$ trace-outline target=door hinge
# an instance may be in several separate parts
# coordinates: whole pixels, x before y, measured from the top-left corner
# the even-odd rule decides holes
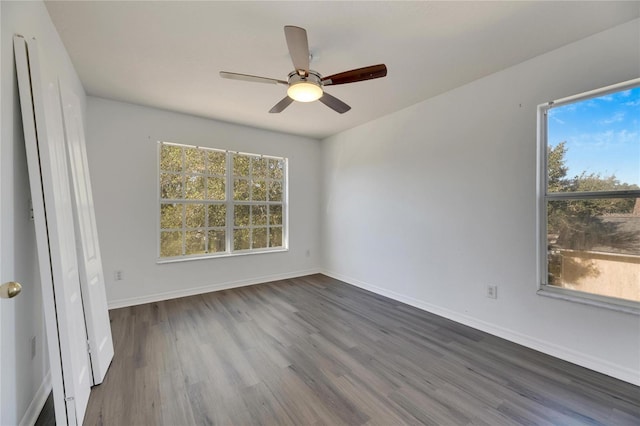
[[[91,344],[90,340],[87,340],[87,351],[90,355],[92,353],[91,348]]]
[[[73,397],[65,397],[65,401],[67,410],[67,422],[69,426],[77,426],[77,422],[75,402],[75,398]]]

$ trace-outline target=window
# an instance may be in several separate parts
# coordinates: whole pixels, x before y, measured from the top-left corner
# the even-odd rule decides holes
[[[538,107],[539,119],[539,211],[538,226],[540,233],[539,247],[541,294],[603,306],[629,312],[640,313],[640,78],[632,81],[545,104]]]
[[[286,206],[287,160],[282,158],[159,142],[159,256],[161,261],[286,250]]]

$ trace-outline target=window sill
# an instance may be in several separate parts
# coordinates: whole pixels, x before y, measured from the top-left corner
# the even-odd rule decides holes
[[[256,251],[237,252],[231,253],[212,254],[208,254],[185,257],[184,256],[171,258],[159,258],[156,260],[156,264],[163,264],[183,262],[211,259],[226,258],[242,256],[263,254],[270,253],[278,253],[287,252],[290,250],[287,248],[280,248],[276,249],[272,249]]]
[[[575,303],[578,303],[603,308],[619,312],[640,316],[640,303],[591,294],[573,290],[564,289],[546,285],[543,285],[536,293],[541,296],[564,300]]]

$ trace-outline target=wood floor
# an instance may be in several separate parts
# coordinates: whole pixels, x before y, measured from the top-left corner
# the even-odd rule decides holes
[[[103,384],[93,388],[85,420],[85,425],[365,425],[431,424],[436,425],[547,425],[601,424],[610,425],[640,425],[640,388],[604,376],[321,275],[300,278],[110,311],[116,355]]]

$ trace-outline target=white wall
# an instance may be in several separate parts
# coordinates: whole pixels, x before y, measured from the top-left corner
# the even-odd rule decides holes
[[[635,316],[536,295],[536,106],[544,102],[640,76],[640,21],[635,20],[474,82],[401,111],[324,140],[322,147],[323,204],[321,217],[323,268],[332,276],[621,379],[640,384],[640,319]],[[487,284],[499,285],[498,300],[485,298]]]
[[[320,144],[318,140],[272,132],[92,97],[88,97],[87,149],[109,305],[121,306],[203,292],[250,283],[255,283],[317,272],[319,267],[319,241]],[[289,199],[290,250],[285,252],[218,258],[163,264],[157,264],[158,205],[157,184],[157,144],[159,140],[194,145],[287,157],[289,161]],[[114,281],[115,270],[122,270],[124,280]]]
[[[35,237],[34,223],[29,219],[29,202],[30,194],[14,61],[12,36],[16,33],[37,39],[40,47],[40,56],[44,72],[53,72],[85,102],[85,94],[68,56],[42,2],[19,2],[1,1],[1,12],[0,40],[1,111],[0,172],[1,180],[0,241],[1,253],[0,282],[16,280],[23,284],[23,293],[14,299],[0,301],[1,307],[0,352],[2,369],[0,386],[1,398],[0,425],[29,424],[35,420],[50,390],[48,378],[48,365]],[[35,335],[37,344],[35,358],[31,360],[31,339]]]

